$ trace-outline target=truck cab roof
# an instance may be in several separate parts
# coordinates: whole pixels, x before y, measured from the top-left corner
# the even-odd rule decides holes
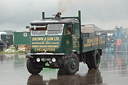
[[[66,19],[57,19],[59,20],[53,19],[49,19],[39,20],[33,21],[29,24],[33,25],[37,25],[48,24],[72,24],[79,23],[79,20],[74,18],[68,18]]]

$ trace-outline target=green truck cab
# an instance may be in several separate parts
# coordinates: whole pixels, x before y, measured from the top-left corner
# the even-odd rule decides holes
[[[86,63],[89,69],[96,69],[99,67],[100,61],[100,57],[102,54],[102,48],[106,47],[105,46],[105,36],[96,36],[95,33],[95,29],[87,28],[86,26],[82,26],[81,23],[81,14],[79,10],[78,15],[78,17],[61,17],[57,15],[56,16],[55,18],[47,18],[46,19],[44,11],[42,14],[43,15],[43,19],[39,21],[34,21],[30,23],[32,25],[28,28],[31,30],[31,40],[30,45],[31,43],[30,53],[29,51],[26,55],[27,61],[27,67],[28,71],[32,74],[37,74],[41,72],[43,68],[52,68],[59,69],[58,72],[58,73],[66,75],[71,75],[76,73],[79,69],[79,63],[82,62]]]

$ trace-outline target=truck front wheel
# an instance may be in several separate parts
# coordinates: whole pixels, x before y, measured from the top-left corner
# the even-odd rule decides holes
[[[79,60],[76,54],[74,52],[71,57],[68,58],[65,62],[64,67],[65,73],[66,75],[70,75],[74,74],[78,71],[79,67]]]
[[[43,68],[39,68],[35,67],[33,62],[31,58],[30,60],[28,57],[27,62],[27,68],[29,72],[30,73],[34,75],[36,75],[40,73],[42,69]]]

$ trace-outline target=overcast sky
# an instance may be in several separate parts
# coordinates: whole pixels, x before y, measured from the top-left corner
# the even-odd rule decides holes
[[[26,26],[30,25],[29,23],[34,20],[41,20],[41,12],[46,12],[46,16],[51,16],[57,12],[60,11],[62,12],[62,16],[74,16],[78,14],[78,10],[81,10],[82,12],[82,24],[94,24],[99,27],[103,29],[114,29],[117,24],[118,27],[122,26],[126,28],[128,28],[128,0],[0,0],[0,30],[9,30],[22,31],[26,31]]]

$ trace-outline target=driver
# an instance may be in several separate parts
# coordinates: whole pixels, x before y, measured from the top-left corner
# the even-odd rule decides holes
[[[71,27],[67,27],[66,30],[66,34],[69,35],[71,34]]]

